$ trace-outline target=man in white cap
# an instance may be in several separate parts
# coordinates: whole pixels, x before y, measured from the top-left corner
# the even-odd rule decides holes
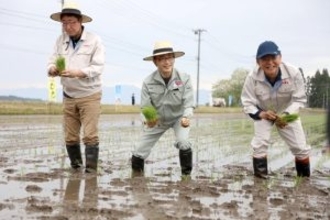
[[[132,165],[132,172],[133,176],[138,175],[142,175],[144,171],[144,161],[149,155],[152,148],[163,134],[169,129],[173,128],[176,139],[174,145],[179,151],[179,157],[182,176],[190,176],[192,169],[192,145],[189,139],[190,123],[190,119],[193,115],[193,111],[195,107],[193,91],[191,80],[189,75],[181,72],[174,68],[175,59],[184,55],[183,51],[174,51],[170,42],[165,41],[155,42],[154,50],[152,55],[144,58],[145,61],[152,61],[157,68],[154,72],[147,77],[143,82],[141,96],[141,109],[150,106],[154,107],[157,111],[158,117],[158,121],[149,121],[144,117],[145,125],[141,139],[134,151],[131,159]]]
[[[271,133],[274,123],[281,137],[286,143],[295,157],[295,161],[297,176],[302,177],[310,177],[310,160],[309,162],[310,147],[306,142],[305,134],[300,119],[289,123],[277,123],[277,118],[283,114],[287,114],[298,113],[300,109],[305,107],[307,100],[306,94],[304,88],[304,83],[302,75],[298,68],[283,62],[281,52],[276,44],[271,41],[265,41],[259,45],[256,56],[257,66],[247,77],[244,84],[241,97],[244,112],[254,119],[254,136],[251,143],[253,150],[253,162],[254,174],[256,177],[267,178],[268,173],[267,162],[267,150],[270,144]]]
[[[98,123],[99,118],[102,92],[101,75],[103,71],[105,62],[105,50],[100,38],[96,35],[86,31],[83,24],[92,21],[90,17],[81,13],[76,4],[67,0],[61,12],[54,13],[50,17],[51,19],[61,23],[63,28],[63,33],[57,38],[53,53],[50,58],[48,64],[48,75],[52,77],[60,76],[63,87],[64,125],[66,149],[71,162],[71,167],[77,169],[83,165],[80,146],[80,140],[81,128],[83,136],[82,140],[85,146],[86,166],[86,172],[93,172],[97,170],[97,166],[99,150]],[[59,57],[65,58],[65,70],[61,71],[57,67],[56,62]]]

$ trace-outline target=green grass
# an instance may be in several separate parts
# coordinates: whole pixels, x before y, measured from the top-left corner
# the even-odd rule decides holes
[[[38,102],[16,101],[2,101],[0,104],[1,106],[0,111],[0,115],[39,115],[43,114],[56,115],[63,113],[62,109],[63,109],[62,103],[42,102],[43,101]],[[128,106],[120,105],[122,106],[112,105],[101,105],[102,114],[116,114],[135,113],[139,113],[140,109],[139,106],[134,106],[126,105]]]
[[[48,114],[53,115],[62,114],[62,103],[58,103],[38,101],[0,101],[1,108],[0,109],[0,115],[29,115]],[[142,111],[139,105],[131,106],[133,105],[116,105],[102,104],[101,106],[102,114],[121,114],[136,113],[138,114]],[[220,108],[203,106],[199,106],[195,111],[195,113],[229,113],[242,112],[241,108]]]
[[[41,101],[0,101],[0,115],[23,115],[46,114],[52,114],[50,115],[62,114],[62,103],[56,103]],[[102,104],[101,106],[102,114],[117,114],[140,113],[141,109],[139,105],[131,106],[133,105],[118,105]],[[242,113],[242,107],[227,107],[223,108],[206,106],[200,106],[194,110],[195,113],[212,113],[216,114],[227,113]],[[323,109],[306,109],[301,112],[301,117],[303,122],[311,121],[311,122],[315,120],[314,117],[319,117],[322,115],[321,117],[325,117],[325,110]]]

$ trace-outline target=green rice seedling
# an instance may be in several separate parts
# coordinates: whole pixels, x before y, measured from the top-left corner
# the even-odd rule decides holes
[[[299,115],[294,113],[292,114],[287,114],[280,116],[281,120],[283,120],[285,122],[289,123],[295,121],[299,118]]]
[[[181,181],[190,181],[191,180],[191,176],[189,175],[182,175],[181,177]]]
[[[235,175],[233,179],[234,182],[230,184],[230,187],[228,187],[232,190],[233,190],[237,191],[242,189],[243,183],[243,179],[238,176]]]
[[[217,181],[217,177],[215,173],[213,172],[212,171],[210,178],[210,183],[213,183]]]
[[[66,66],[65,59],[63,56],[59,56],[58,58],[57,56],[56,63],[56,67],[60,74],[61,74],[61,72],[65,70]]]
[[[294,180],[294,187],[297,188],[300,186],[304,178],[300,176],[296,176]]]
[[[279,116],[278,116],[275,121],[275,124],[279,127],[285,127],[287,124],[297,120],[299,117],[299,115],[297,114],[284,114]]]
[[[48,154],[55,154],[56,156],[56,153],[54,147],[55,146],[48,146],[47,151],[48,149]]]
[[[142,113],[146,119],[148,123],[149,122],[156,122],[158,119],[158,114],[156,109],[154,108],[156,107],[151,106],[147,106],[142,108]]]
[[[275,177],[276,178],[271,177],[267,177],[269,178],[263,180],[263,187],[266,189],[272,189],[277,183],[278,179]]]
[[[262,179],[262,185],[261,186],[265,189],[269,189],[269,184],[270,186],[269,181],[268,179],[264,179],[263,181]]]
[[[25,167],[23,167],[25,166],[21,167],[20,171],[20,175],[21,177],[25,175]]]

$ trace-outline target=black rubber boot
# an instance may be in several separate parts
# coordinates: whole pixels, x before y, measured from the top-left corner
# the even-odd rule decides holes
[[[86,160],[86,172],[89,173],[95,172],[97,171],[98,159],[99,153],[99,149],[98,145],[94,145],[96,146],[86,146],[85,152]]]
[[[295,162],[297,174],[298,177],[310,177],[310,164],[309,157],[306,158],[302,160],[298,160],[300,159],[295,158]]]
[[[253,158],[253,164],[254,172],[254,176],[261,178],[265,178],[266,179],[268,174],[267,161],[267,157],[262,157],[264,158]]]
[[[66,145],[66,149],[71,163],[70,164],[72,168],[76,169],[80,168],[83,164],[82,159],[80,145],[78,144],[74,144],[76,145]]]
[[[144,159],[137,157],[133,155],[131,159],[132,167],[132,177],[143,176],[144,174]]]
[[[190,148],[186,150],[180,150],[179,153],[180,164],[181,168],[181,172],[183,176],[190,176],[192,169],[192,149]]]

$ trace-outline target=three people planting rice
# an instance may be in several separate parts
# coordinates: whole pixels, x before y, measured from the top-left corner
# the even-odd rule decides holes
[[[105,62],[105,50],[100,38],[96,35],[86,31],[83,23],[93,21],[90,17],[81,13],[76,4],[67,1],[62,10],[51,15],[51,19],[62,23],[63,32],[58,38],[48,64],[48,75],[53,77],[60,76],[63,87],[63,104],[65,143],[72,168],[79,168],[83,166],[80,142],[80,135],[85,146],[86,166],[86,172],[92,172],[97,170],[99,150],[98,121],[100,113],[102,90],[101,75],[103,71]],[[267,150],[270,144],[272,126],[276,126],[280,136],[286,142],[295,158],[295,164],[298,176],[305,177],[310,176],[310,163],[309,158],[310,148],[307,144],[301,121],[297,116],[299,109],[304,107],[307,101],[302,74],[297,68],[282,61],[282,55],[277,45],[271,41],[265,41],[258,46],[256,57],[257,67],[246,77],[241,96],[244,112],[254,120],[254,136],[251,142],[253,152],[253,165],[254,175],[258,177],[267,177],[268,173],[267,160]],[[190,121],[195,107],[192,83],[189,75],[179,71],[174,67],[175,60],[186,53],[174,50],[171,43],[166,41],[160,41],[155,43],[152,55],[144,58],[145,61],[152,61],[157,69],[143,80],[141,95],[141,106],[144,123],[143,133],[132,154],[131,160],[132,172],[143,176],[145,162],[155,144],[167,130],[173,129],[175,137],[174,145],[178,150],[181,172],[182,176],[190,176],[193,166],[193,159],[192,144],[189,139]]]

